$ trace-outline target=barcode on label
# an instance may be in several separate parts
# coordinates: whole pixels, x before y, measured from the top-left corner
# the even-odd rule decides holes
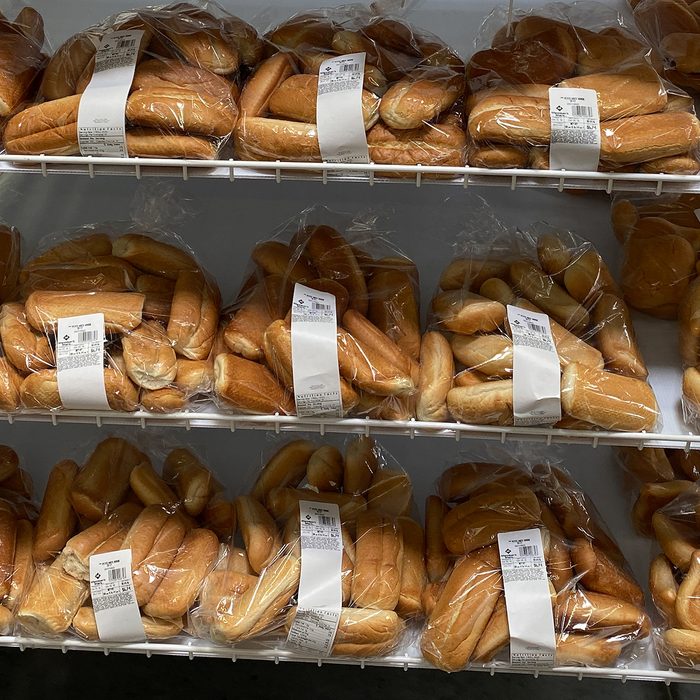
[[[117,49],[124,49],[133,47],[137,44],[135,39],[123,39],[118,41],[117,45]]]
[[[76,341],[79,343],[96,342],[99,338],[99,333],[96,329],[91,331],[81,331],[76,334]]]
[[[519,556],[537,556],[538,552],[538,548],[537,545],[524,545],[519,547]]]
[[[335,525],[335,518],[330,516],[326,516],[320,515],[319,517],[320,523],[321,525],[329,527],[334,527]]]
[[[584,105],[571,105],[571,112],[573,116],[582,117],[592,117],[594,116],[592,107]]]
[[[322,311],[330,311],[331,309],[331,305],[329,304],[325,304],[318,302],[313,302],[312,305],[313,310]]]
[[[344,64],[341,66],[342,70],[342,72],[358,72],[360,67],[358,62],[353,64]]]
[[[122,580],[126,579],[127,575],[127,567],[121,567],[120,568],[108,569],[107,572],[109,581],[115,581]]]
[[[545,327],[539,324],[534,323],[530,321],[527,321],[527,326],[529,330],[539,333],[543,335],[547,333]]]

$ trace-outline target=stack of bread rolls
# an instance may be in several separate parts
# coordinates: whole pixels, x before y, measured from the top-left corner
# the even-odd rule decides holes
[[[609,171],[696,173],[700,168],[698,154],[700,123],[695,116],[692,100],[679,89],[662,80],[657,72],[654,57],[642,36],[629,30],[617,19],[597,32],[576,25],[559,5],[550,9],[552,17],[517,13],[513,22],[500,28],[493,37],[489,47],[475,53],[467,64],[469,95],[465,101],[470,143],[469,164],[475,167],[549,169],[549,146],[552,135],[550,120],[549,87],[594,89],[597,93],[600,122],[599,170]],[[590,18],[594,19],[599,7],[591,7]],[[581,2],[576,11],[582,12]]]
[[[700,489],[697,484],[682,491],[676,498],[653,514],[652,520],[653,534],[662,551],[651,563],[649,574],[649,588],[655,605],[663,619],[663,624],[657,631],[656,647],[662,661],[673,666],[694,666],[700,664],[700,616],[698,611],[700,603],[700,531],[697,526],[700,512]]]
[[[58,49],[47,65],[40,90],[41,101],[15,115],[7,124],[4,135],[5,150],[12,154],[80,155],[77,125],[81,97],[92,77],[97,46],[110,31],[143,30],[135,73],[125,107],[127,149],[129,156],[213,159],[232,134],[238,115],[238,78],[261,59],[263,45],[255,29],[238,18],[228,15],[214,15],[202,7],[187,3],[179,3],[172,6],[126,12],[107,19],[103,24],[76,34]]]
[[[507,425],[513,424],[513,347],[507,317],[507,305],[548,315],[561,370],[561,397],[562,419],[556,427],[632,431],[653,430],[660,416],[654,393],[646,380],[647,370],[637,345],[628,309],[604,261],[592,245],[571,235],[547,232],[524,233],[504,251],[473,243],[467,255],[455,258],[442,272],[439,291],[432,301],[433,327],[422,339],[416,418],[420,420],[442,421],[452,419],[469,423]]]
[[[42,16],[33,7],[23,7],[12,22],[0,12],[0,132],[2,128],[2,122],[14,113],[24,100],[31,99],[37,88],[36,81],[48,58],[42,52],[44,41],[44,29]]]
[[[700,90],[700,11],[693,1],[677,0],[629,0],[634,9],[634,18],[639,29],[663,57],[666,77],[675,84],[696,92]]]
[[[412,488],[408,474],[387,462],[386,456],[372,439],[362,436],[348,440],[344,454],[332,445],[319,446],[305,439],[289,442],[273,455],[260,472],[251,493],[236,500],[237,524],[244,547],[231,546],[217,567],[204,582],[199,607],[192,613],[195,629],[214,640],[228,644],[260,637],[266,633],[288,631],[296,615],[295,599],[304,562],[300,539],[299,500],[306,500],[338,504],[342,523],[343,550],[341,574],[343,607],[331,652],[333,656],[370,657],[388,654],[399,642],[406,619],[422,616],[422,595],[426,580],[422,526],[411,518]]]
[[[100,442],[82,467],[72,460],[61,460],[50,472],[39,515],[34,525],[18,519],[14,522],[15,538],[0,536],[0,540],[7,547],[14,541],[14,576],[22,594],[13,611],[20,630],[35,636],[56,636],[70,630],[84,638],[97,641],[98,635],[94,613],[90,604],[89,565],[91,555],[131,548],[134,589],[147,639],[162,639],[179,635],[206,575],[219,557],[219,538],[230,538],[235,528],[234,505],[223,496],[222,489],[207,467],[187,448],[173,449],[164,459],[162,476],[157,473],[149,457],[131,443],[113,436]]]
[[[335,55],[366,52],[362,107],[370,160],[378,164],[464,166],[466,141],[461,120],[453,108],[462,99],[464,88],[464,65],[460,57],[437,37],[418,30],[404,21],[380,17],[362,19],[326,10],[296,15],[269,32],[265,37],[274,53],[261,64],[242,90],[235,142],[238,157],[247,160],[322,161],[316,126],[316,105],[319,69],[322,62]]]
[[[413,398],[418,380],[417,364],[420,342],[420,319],[418,301],[418,273],[412,261],[396,251],[384,246],[379,260],[371,255],[373,238],[348,231],[346,235],[327,225],[302,225],[291,238],[283,232],[274,238],[256,245],[252,254],[254,269],[243,286],[236,302],[224,320],[220,345],[224,347],[214,359],[215,391],[222,407],[248,413],[295,414],[291,345],[291,299],[295,283],[334,294],[336,303],[338,359],[343,413],[390,419],[406,419],[413,415]]]
[[[220,291],[177,237],[131,233],[109,236],[103,226],[89,226],[56,243],[30,259],[21,269],[14,299],[0,307],[0,342],[4,351],[0,371],[0,408],[6,412],[24,408],[50,410],[63,408],[58,386],[54,349],[58,318],[103,312],[105,320],[105,388],[110,409],[131,412],[140,406],[152,412],[182,411],[194,395],[210,393],[214,377],[210,356],[219,323]]]
[[[431,663],[447,672],[461,670],[471,662],[486,663],[499,660],[499,653],[509,645],[510,637],[497,540],[498,533],[540,528],[549,582],[556,642],[555,665],[613,666],[627,645],[650,634],[650,622],[643,608],[643,593],[631,575],[620,550],[601,525],[594,507],[565,470],[541,464],[531,470],[519,465],[467,462],[446,470],[438,483],[439,496],[429,496],[426,505],[426,564],[430,582],[424,595],[427,620],[421,639],[422,655]]]
[[[700,208],[700,196],[689,194],[677,195],[663,195],[652,199],[640,197],[617,197],[612,205],[612,225],[616,236],[623,246],[623,260],[621,272],[621,288],[629,305],[638,310],[658,318],[677,319],[684,295],[697,275],[698,255],[700,248],[700,222],[695,212]],[[663,255],[659,255],[659,250],[663,250]]]

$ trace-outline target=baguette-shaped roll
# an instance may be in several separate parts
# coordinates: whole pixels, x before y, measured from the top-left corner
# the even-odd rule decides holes
[[[553,280],[532,263],[525,261],[518,261],[510,265],[510,282],[519,289],[526,298],[567,329],[573,331],[583,331],[589,324],[589,315],[585,308]]]
[[[200,394],[208,394],[213,391],[214,383],[214,378],[213,363],[209,360],[191,360],[183,358],[178,358],[176,362],[176,373],[174,381],[174,386],[188,396],[194,396]]]
[[[442,531],[444,518],[449,509],[439,496],[431,495],[426,498],[425,511],[425,536],[426,546],[425,555],[428,580],[432,583],[440,582],[448,570],[450,562],[450,556],[445,546]]]
[[[174,508],[179,502],[178,497],[159,475],[155,471],[150,461],[142,461],[131,470],[129,478],[129,482],[131,489],[144,506],[159,505],[169,508]]]
[[[680,660],[685,663],[697,664],[700,660],[700,632],[693,630],[674,628],[663,631],[663,643],[670,651],[674,653],[676,659]]]
[[[195,271],[200,269],[193,257],[187,252],[168,243],[163,242],[142,234],[125,234],[113,240],[111,254],[127,261],[140,270],[148,274],[161,276],[175,281],[182,271]]]
[[[468,132],[473,141],[477,143],[492,142],[509,144],[517,146],[550,145],[551,130],[548,99],[539,97],[524,95],[491,95],[483,98],[471,109],[468,119]]]
[[[126,499],[129,489],[129,478],[134,466],[149,459],[132,444],[122,438],[110,437],[100,442],[90,456],[82,469],[75,479],[70,490],[70,500],[76,513],[97,522],[105,515],[113,511]]]
[[[613,628],[615,634],[626,634],[643,637],[648,635],[651,625],[648,617],[642,608],[614,595],[609,595],[576,589],[564,591],[558,596],[554,612],[556,629],[563,631],[574,631],[584,629],[591,632]]]
[[[344,463],[343,454],[333,445],[324,445],[314,451],[309,458],[306,473],[306,478],[309,485],[320,492],[335,492],[340,491],[343,485]]]
[[[680,584],[676,593],[675,608],[675,615],[679,627],[700,631],[700,550],[696,550],[693,555],[688,570]]]
[[[282,544],[280,534],[274,521],[264,506],[251,496],[239,496],[235,501],[238,523],[252,569],[259,574],[272,562],[279,552]]]
[[[501,279],[494,277],[484,281],[479,288],[479,295],[498,302],[505,306],[516,303],[516,297],[508,283]]]
[[[387,469],[382,469],[375,472],[367,493],[367,499],[368,509],[378,511],[391,517],[406,516],[410,510],[413,492],[410,478],[402,471]]]
[[[482,663],[486,663],[492,660],[500,650],[510,642],[510,634],[504,593],[498,596],[497,602],[485,628],[482,633],[476,646],[473,653],[473,660]]]
[[[446,514],[443,520],[442,531],[445,545],[452,554],[466,554],[474,550],[494,543],[499,532],[503,532],[526,529],[535,525],[539,522],[541,510],[539,502],[534,493],[527,487],[516,486],[514,487],[489,490],[479,495],[471,497],[468,501],[457,505]]]
[[[149,319],[155,320],[166,325],[169,318],[174,288],[174,281],[167,278],[154,275],[142,274],[137,279],[135,285],[137,292],[142,293],[145,297],[143,309],[143,317]]]
[[[677,521],[672,519],[662,511],[657,511],[652,518],[652,525],[656,539],[667,558],[679,569],[684,572],[689,569],[693,556],[694,551],[700,547],[700,540],[695,529],[687,523]]]
[[[157,538],[168,519],[169,514],[166,509],[158,505],[144,507],[134,521],[126,534],[122,543],[122,549],[130,549],[132,553],[132,566],[134,571],[148,555],[152,549]]]
[[[123,336],[121,340],[127,374],[138,386],[151,390],[161,389],[167,386],[175,379],[177,372],[177,360],[173,346],[161,325],[156,322],[143,321],[135,330]]]
[[[438,668],[448,671],[456,671],[465,667],[471,658],[476,646],[490,619],[502,590],[502,580],[496,547],[489,547],[475,551],[459,560],[449,577],[428,620],[421,639],[421,650],[426,659]]]
[[[170,567],[143,610],[145,614],[156,618],[173,619],[181,619],[193,604],[203,581],[217,557],[219,548],[218,539],[213,532],[202,528],[192,530],[186,535]]]
[[[452,387],[455,370],[452,350],[448,341],[440,332],[430,331],[423,336],[420,353],[420,370],[416,408],[416,416],[418,420],[435,421],[446,421],[449,416],[447,405],[447,395]]]
[[[468,258],[457,258],[451,261],[443,271],[440,278],[440,288],[444,290],[458,290],[463,288],[472,291],[478,291],[483,283],[487,280],[493,278],[505,280],[509,279],[509,263],[495,258],[480,258],[470,257]]]
[[[449,503],[461,502],[469,498],[493,487],[530,486],[531,481],[528,475],[521,469],[497,463],[477,462],[465,462],[454,466],[444,471],[438,482],[438,491],[442,499]]]
[[[645,448],[641,450],[631,447],[621,447],[619,453],[623,462],[624,467],[642,482],[660,482],[671,481],[675,479],[674,469],[666,452],[663,448]]]
[[[472,385],[455,387],[447,393],[447,405],[449,413],[455,420],[467,423],[508,425],[513,423],[513,380],[500,380],[491,382],[485,382]]]
[[[513,355],[512,340],[505,335],[492,334],[486,335],[465,336],[456,334],[451,337],[450,343],[454,357],[471,371],[477,371],[486,376],[505,379],[512,377],[513,367]]]
[[[3,508],[0,508],[0,599],[4,599],[10,592],[14,561],[15,557],[15,549],[17,529],[17,518],[11,510]]]
[[[19,519],[16,524],[16,534],[14,546],[14,557],[10,582],[9,591],[3,603],[8,609],[15,612],[24,598],[33,580],[35,566],[33,558],[33,530],[32,523],[25,519]]]
[[[544,502],[540,501],[540,519],[549,532],[549,544],[546,559],[547,570],[553,587],[557,593],[570,587],[574,573],[566,537],[564,531],[553,512]]]
[[[402,517],[397,521],[402,534],[403,548],[403,558],[401,568],[401,579],[399,600],[395,610],[403,619],[423,615],[422,594],[427,583],[427,577],[424,553],[425,549],[425,542],[422,526],[411,518]]]
[[[600,351],[569,331],[550,317],[550,328],[561,366],[564,367],[571,363],[575,362],[591,368],[602,369],[604,365],[604,358]],[[523,298],[516,301],[518,307],[534,312],[541,313],[540,309]]]
[[[187,404],[187,396],[186,392],[175,385],[153,390],[145,389],[142,390],[140,400],[142,408],[146,411],[153,413],[170,413],[183,411]]]
[[[18,410],[21,404],[20,393],[20,389],[22,382],[22,377],[14,366],[8,361],[6,357],[0,357],[0,410],[8,412],[12,412]]]
[[[385,269],[374,272],[368,284],[369,305],[368,312],[368,319],[392,340],[406,355],[414,360],[418,360],[420,349],[420,314],[412,278],[408,272],[398,269]]]
[[[564,272],[563,281],[565,289],[571,296],[582,304],[589,306],[603,293],[619,294],[618,289],[605,263],[597,251],[588,249],[572,259]]]
[[[401,570],[403,555],[403,542],[401,530],[395,520],[382,516],[378,511],[369,511],[358,514],[356,528],[356,554],[351,591],[351,597],[354,605],[358,607],[388,610],[394,610],[399,602],[401,587]]]
[[[468,165],[480,168],[525,168],[528,164],[529,154],[525,149],[515,146],[500,144],[488,144],[480,146],[474,146],[469,150],[468,159]]]
[[[270,371],[262,365],[228,353],[221,353],[215,358],[214,367],[215,387],[217,395],[229,405],[243,412],[268,414],[281,413],[285,415],[293,415],[295,411],[294,403],[288,392],[281,386]]]
[[[662,508],[684,492],[693,488],[695,482],[684,480],[672,480],[667,482],[653,483],[655,482],[645,483],[640,487],[639,495],[632,508],[632,520],[638,532],[646,536],[653,536],[652,519],[653,515],[658,509]]]
[[[20,399],[23,406],[27,408],[49,410],[63,408],[58,386],[56,369],[47,369],[31,374],[24,378],[19,388]],[[124,372],[106,366],[104,373],[105,387],[108,403],[112,410],[128,412],[137,410],[138,404],[138,390]]]
[[[61,555],[49,566],[41,566],[37,568],[34,579],[25,599],[21,604],[17,613],[17,621],[27,633],[39,636],[54,636],[67,630],[74,616],[89,596],[88,584],[67,574],[63,568]]]
[[[35,532],[33,550],[34,561],[43,562],[59,553],[73,533],[77,523],[77,518],[70,501],[71,488],[78,473],[78,465],[71,460],[64,460],[55,465],[49,475]]]
[[[140,607],[147,604],[172,564],[187,533],[187,526],[184,519],[176,514],[168,516],[156,536],[150,549],[143,559],[139,561],[132,557],[134,589],[137,601]]]
[[[564,274],[571,262],[572,256],[572,252],[562,239],[558,235],[551,233],[545,233],[540,235],[537,241],[537,254],[540,265],[547,274],[553,277],[558,284],[564,285]]]
[[[285,161],[320,162],[321,157],[316,124],[311,124],[286,120],[257,117],[246,117],[239,120],[234,133],[235,148],[240,157],[249,160],[268,160],[273,158]]]
[[[659,554],[652,560],[649,571],[649,589],[653,601],[657,608],[663,615],[667,623],[671,625],[676,625],[676,601],[678,589],[678,584],[675,578],[672,566],[664,554]]]
[[[614,665],[622,650],[622,642],[595,634],[577,633],[568,633],[557,635],[555,665],[569,666],[573,665],[607,667]]]
[[[291,441],[285,444],[270,457],[258,476],[251,492],[252,496],[263,503],[273,488],[286,486],[297,487],[305,476],[308,462],[316,450],[316,446],[312,441],[300,439]]]
[[[70,292],[89,291],[122,292],[133,291],[137,271],[126,262],[112,256],[102,256],[95,259],[89,259],[84,262],[74,262],[54,267],[41,267],[31,268],[27,274],[27,279],[22,288],[22,295],[25,296],[34,291],[59,291]]]
[[[275,560],[262,574],[255,585],[248,588],[238,600],[236,605],[231,609],[219,612],[211,627],[211,634],[214,641],[229,642],[249,638],[264,631],[274,623],[279,614],[283,611],[298,588],[301,571],[301,563],[299,558],[290,554],[284,554]]]
[[[577,419],[589,422],[608,430],[618,430],[639,432],[653,430],[659,418],[659,410],[653,390],[645,381],[632,377],[623,376],[573,363],[565,368],[562,376],[561,389],[562,408],[565,413]]]
[[[592,311],[592,319],[596,331],[595,335],[597,343],[601,350],[607,369],[631,377],[646,379],[648,372],[640,351],[637,344],[630,314],[624,301],[615,295],[606,293],[599,297]]]
[[[306,257],[299,255],[286,244],[279,241],[271,240],[258,243],[254,248],[251,255],[253,260],[265,277],[275,276],[292,284],[299,282],[307,282],[315,278],[316,273]]]
[[[331,650],[331,655],[340,656],[379,656],[389,653],[398,643],[403,627],[402,621],[394,611],[342,607],[340,618]],[[285,622],[285,627],[288,632],[296,616],[297,608],[295,605],[288,611]]]
[[[127,150],[130,157],[163,157],[189,159],[211,160],[216,158],[218,154],[218,149],[215,142],[204,137],[181,134],[155,129],[139,128],[133,127],[126,131]]]
[[[167,329],[167,336],[171,340],[176,351],[189,359],[202,360],[207,358],[214,342],[218,323],[220,299],[217,289],[205,279],[204,274],[199,271],[182,270],[178,276],[175,286]]]
[[[180,501],[188,514],[195,517],[201,514],[209,501],[215,488],[215,481],[212,474],[199,460],[195,455],[186,448],[176,448],[167,455],[163,465],[163,477],[174,486]]]
[[[491,332],[496,330],[506,321],[506,307],[501,303],[464,290],[452,290],[439,293],[433,300],[431,307],[439,320],[440,325],[449,331],[465,335],[470,335],[480,332]]]
[[[373,438],[366,436],[358,436],[351,439],[347,444],[345,458],[345,469],[343,479],[344,492],[350,494],[363,494],[368,490],[375,474],[379,468],[379,461],[377,445]]]
[[[618,597],[639,607],[643,606],[644,596],[642,591],[630,575],[622,569],[605,553],[585,538],[577,538],[572,545],[571,555],[574,566],[582,584],[588,589],[592,591]]]
[[[142,614],[141,619],[147,640],[157,640],[168,639],[177,636],[183,630],[183,619],[160,619]],[[78,610],[72,622],[72,629],[81,637],[89,641],[100,641],[93,607],[85,606]]]
[[[19,303],[5,303],[0,310],[0,339],[6,358],[11,362],[13,366],[23,374],[53,367],[55,363],[54,356],[46,336],[33,330],[28,324],[23,305]]]
[[[344,522],[355,520],[361,512],[367,511],[367,502],[363,496],[346,493],[325,492],[318,493],[309,489],[295,489],[287,487],[276,487],[271,490],[266,498],[265,505],[270,514],[277,520],[283,520],[298,511],[298,504],[300,500],[335,503],[339,506],[341,518]]]
[[[217,492],[207,504],[200,517],[200,521],[203,526],[210,529],[218,535],[221,540],[226,540],[234,535],[236,527],[236,512],[234,503],[230,500],[226,498],[222,492]]]
[[[263,61],[259,65],[242,90],[239,102],[242,122],[251,117],[257,117],[267,111],[270,98],[276,88],[295,72],[291,56],[284,52],[280,52]]]
[[[69,539],[64,548],[61,557],[64,570],[73,577],[87,581],[89,580],[89,560],[91,555],[104,551],[111,551],[102,547],[116,535],[122,533],[116,548],[120,549],[127,532],[142,510],[137,504],[127,502],[118,507],[114,512]]]
[[[25,305],[25,311],[28,323],[36,330],[44,333],[55,332],[59,318],[96,313],[104,313],[105,331],[109,333],[125,333],[134,329],[141,323],[144,295],[133,292],[63,292],[39,291],[30,293]]]
[[[45,266],[58,265],[86,259],[90,260],[99,257],[112,255],[112,241],[106,233],[95,233],[69,239],[53,246],[44,252],[36,256],[26,264],[20,274],[20,281],[25,281],[28,271],[34,268]]]

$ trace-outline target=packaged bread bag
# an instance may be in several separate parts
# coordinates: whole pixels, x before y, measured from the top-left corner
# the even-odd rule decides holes
[[[16,612],[17,624],[23,633],[39,637],[56,637],[70,633],[91,641],[138,641],[171,638],[183,633],[187,614],[204,579],[218,557],[220,536],[224,539],[234,530],[232,502],[228,501],[228,524],[217,532],[213,513],[223,514],[224,489],[194,450],[162,443],[162,449],[145,452],[130,441],[115,435],[97,442],[81,465],[71,459],[60,460],[51,470],[29,548],[29,560],[37,570]],[[110,609],[116,607],[119,616],[109,615]],[[218,517],[218,529],[224,524],[224,518]]]
[[[20,270],[15,296],[0,307],[0,335],[8,378],[4,395],[4,410],[32,409],[55,410],[68,407],[98,410],[134,411],[140,406],[151,412],[183,411],[195,397],[210,393],[214,374],[209,358],[218,325],[220,297],[217,285],[200,266],[190,248],[176,235],[162,230],[147,234],[135,223],[89,224],[73,231],[54,234],[43,238]]]
[[[605,262],[592,244],[569,232],[557,230],[546,224],[537,224],[525,230],[512,231],[496,220],[486,207],[475,203],[475,224],[466,230],[455,245],[456,255],[441,273],[439,288],[432,301],[430,330],[422,338],[416,417],[420,420],[443,421],[451,420],[486,425],[526,425],[547,424],[563,428],[619,430],[637,432],[654,430],[660,423],[660,413],[635,336],[629,310]]]
[[[227,645],[256,641],[306,657],[380,657],[392,653],[402,641],[409,621],[416,621],[423,616],[422,593],[426,582],[422,525],[415,519],[411,479],[377,442],[366,436],[351,436],[340,446],[301,438],[274,444],[276,448],[258,474],[251,492],[236,499],[238,538],[232,542],[225,556],[205,581],[198,607],[192,611],[193,626],[203,636]]]
[[[339,214],[319,206],[308,209],[281,225],[268,240],[257,243],[251,254],[252,261],[234,304],[224,310],[221,333],[214,350],[215,396],[221,408],[247,413],[340,417],[348,415],[367,415],[374,418],[407,419],[413,416],[420,340],[418,273],[415,264],[393,245],[380,217],[373,213]]]
[[[550,459],[525,461],[523,451],[519,461],[510,456],[489,454],[485,460],[466,461],[446,469],[437,483],[437,494],[429,496],[426,503],[426,562],[429,580],[424,598],[427,617],[420,644],[424,658],[443,671],[459,671],[472,664],[542,667],[579,665],[613,667],[619,662],[628,662],[644,651],[643,641],[650,633],[650,621],[644,610],[644,594],[633,577],[617,544],[612,539],[587,495],[559,462]]]
[[[465,134],[458,110],[464,93],[464,63],[440,38],[412,25],[406,18],[386,16],[359,4],[335,9],[309,10],[295,15],[265,33],[267,57],[248,80],[241,94],[241,115],[236,126],[235,139],[237,156],[247,160],[371,162],[378,164],[441,166],[463,166],[465,161]],[[381,175],[401,175],[396,172],[385,172]]]
[[[44,72],[37,102],[10,118],[3,137],[6,153],[26,155],[59,155],[128,156],[197,159],[214,159],[230,138],[238,116],[239,84],[249,69],[256,65],[262,54],[262,42],[254,28],[211,2],[184,3],[133,10],[117,14],[72,36],[54,53]]]
[[[503,8],[495,9],[484,22],[474,45],[477,50],[467,62],[468,97],[466,101],[467,129],[470,141],[469,164],[477,167],[590,170],[657,173],[697,173],[700,129],[691,97],[658,74],[663,70],[658,56],[635,27],[612,8],[601,3],[585,0],[566,5],[557,2],[537,9],[518,8],[509,16]]]

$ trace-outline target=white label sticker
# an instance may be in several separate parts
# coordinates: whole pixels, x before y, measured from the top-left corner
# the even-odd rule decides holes
[[[369,155],[362,109],[362,94],[364,78],[365,52],[332,57],[326,60],[321,64],[319,71],[317,102],[317,132],[320,150],[323,161],[345,163],[369,163]]]
[[[329,293],[318,291],[296,282],[292,306],[291,324],[293,381],[297,416],[318,416],[343,417],[337,349],[337,325],[335,296]]]
[[[93,75],[80,100],[77,123],[78,127],[78,138],[81,155],[127,157],[125,118],[126,103],[134,75],[141,40],[144,32],[140,30],[123,30],[108,33],[102,39],[95,55],[95,65]]]
[[[549,317],[545,314],[528,311],[508,304],[507,310],[513,343],[513,403],[514,425],[521,426],[557,423],[561,418],[561,386],[559,357],[552,337]]]
[[[132,558],[130,549],[94,555],[89,558],[91,597],[100,641],[120,642],[143,641],[145,637],[144,629],[135,595],[132,574]]]
[[[58,319],[56,338],[56,357],[58,390],[64,409],[109,410],[104,381],[104,345],[105,341],[104,322],[104,313],[92,314]]]
[[[551,597],[540,529],[531,529],[497,534],[510,636],[510,648],[511,664],[515,666],[554,666],[556,643]]]
[[[551,127],[550,150],[550,169],[597,171],[600,154],[601,139],[597,92],[591,89],[575,88],[553,88],[549,88],[549,100]]]
[[[342,609],[342,563],[343,543],[339,508],[337,504],[307,501],[300,501],[301,571],[296,614],[287,638],[287,644],[326,656],[331,652]]]

